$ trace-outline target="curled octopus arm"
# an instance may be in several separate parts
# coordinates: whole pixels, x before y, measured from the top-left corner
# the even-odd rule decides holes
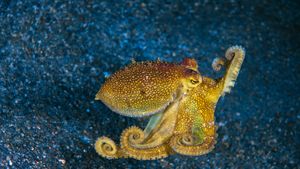
[[[123,131],[122,135],[121,136],[121,146],[117,146],[114,141],[106,137],[99,137],[95,144],[95,148],[97,153],[102,156],[109,159],[124,158],[129,158],[127,157],[134,158],[140,160],[150,160],[164,158],[170,155],[171,154],[173,154],[173,150],[166,144],[161,144],[158,146],[152,148],[148,148],[140,149],[133,146],[140,143],[145,139],[144,136],[144,132],[140,128],[133,126]]]
[[[225,54],[225,58],[217,58],[213,60],[212,66],[215,71],[219,71],[223,65],[224,67],[225,65],[226,71],[225,76],[217,80],[220,85],[221,88],[220,93],[223,97],[225,94],[226,93],[230,93],[232,87],[234,87],[236,79],[237,79],[240,69],[245,57],[245,51],[243,47],[239,46],[233,46],[229,48],[228,48]]]

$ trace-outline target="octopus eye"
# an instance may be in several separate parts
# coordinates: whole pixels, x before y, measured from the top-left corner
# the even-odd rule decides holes
[[[196,84],[200,82],[197,80],[190,79],[192,80],[189,81],[193,84]]]

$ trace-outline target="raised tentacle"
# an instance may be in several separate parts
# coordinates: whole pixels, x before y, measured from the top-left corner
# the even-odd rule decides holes
[[[214,59],[212,65],[213,70],[216,71],[220,71],[223,66],[224,66],[226,62],[224,58],[222,58],[218,57]]]
[[[144,138],[144,133],[140,128],[136,127],[131,127],[125,130],[124,130],[121,136],[121,148],[129,157],[134,158],[140,160],[150,160],[164,158],[173,153],[172,149],[166,144],[162,144],[156,147],[142,149],[136,148],[133,146],[141,142]]]
[[[234,85],[239,73],[240,69],[245,57],[245,51],[243,47],[239,46],[233,46],[229,48],[228,48],[225,53],[225,58],[215,58],[212,64],[212,68],[216,71],[217,71],[221,70],[222,66],[226,68],[226,72],[224,76],[216,81],[218,81],[218,86],[220,95],[224,97],[225,93],[230,93],[231,89]]]
[[[239,73],[240,69],[245,57],[245,49],[240,46],[233,46],[228,49],[227,50],[225,54],[226,59],[230,61],[230,63],[227,68],[226,73],[223,79],[224,79],[224,82],[222,94],[223,95],[226,93],[230,93],[231,89],[234,85]]]

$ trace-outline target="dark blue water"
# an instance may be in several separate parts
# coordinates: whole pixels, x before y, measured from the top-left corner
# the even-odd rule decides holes
[[[49,0],[33,1],[1,0],[0,5],[0,161],[0,168],[154,168],[299,168],[300,161],[299,108],[300,98],[299,94],[300,40],[300,4],[296,1],[263,1],[259,0],[245,1],[224,1],[217,3],[209,1],[130,1],[123,2],[115,1],[93,1]],[[100,102],[93,101],[95,94],[104,81],[104,77],[129,64],[132,57],[139,61],[160,59],[165,61],[178,62],[185,57],[193,57],[198,60],[201,74],[212,77],[222,76],[212,71],[211,64],[215,57],[222,56],[227,48],[236,44],[244,46],[246,50],[246,58],[236,84],[231,94],[225,96],[218,104],[216,112],[216,120],[219,126],[217,145],[213,152],[207,155],[196,157],[190,157],[175,155],[162,160],[152,161],[137,161],[132,159],[108,160],[97,155],[93,147],[96,138],[105,134],[118,142],[121,131],[131,125],[145,126],[147,120],[133,119],[115,114]]]

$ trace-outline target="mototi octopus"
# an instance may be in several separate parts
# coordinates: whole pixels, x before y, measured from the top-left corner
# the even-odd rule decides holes
[[[208,153],[213,149],[216,142],[216,128],[214,113],[216,105],[220,97],[229,92],[234,85],[238,75],[245,56],[245,52],[243,48],[239,46],[232,46],[225,52],[225,58],[217,58],[213,61],[212,66],[215,71],[219,71],[223,67],[225,67],[225,75],[217,80],[202,76],[198,70],[198,64],[194,59],[186,58],[180,63],[170,63],[158,61],[148,62],[134,63],[118,71],[108,78],[96,95],[96,100],[100,100],[113,111],[125,116],[136,117],[141,117],[150,116],[150,120],[144,130],[135,126],[130,127],[124,130],[120,138],[120,145],[116,145],[114,141],[109,138],[104,136],[98,138],[95,144],[95,149],[98,154],[108,159],[125,158],[132,158],[140,160],[150,160],[164,158],[175,153],[191,156],[198,156]]]

